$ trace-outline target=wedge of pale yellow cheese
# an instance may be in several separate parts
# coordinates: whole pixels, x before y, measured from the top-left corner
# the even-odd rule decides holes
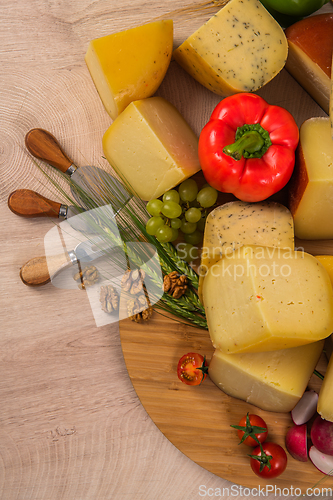
[[[271,351],[312,343],[328,337],[333,332],[333,293],[331,281],[323,265],[313,256],[304,252],[280,248],[253,246],[244,246],[230,254],[226,255],[217,263],[211,266],[205,278],[203,286],[203,297],[209,332],[214,347],[220,349],[225,353],[237,353]]]
[[[263,6],[259,0],[230,0],[227,4],[176,49],[173,53],[174,58],[190,75],[207,88],[219,95],[227,96],[239,92],[249,92],[257,90],[266,84],[278,74],[284,66],[287,58],[288,48],[287,40],[281,27]]]
[[[285,34],[288,40],[289,50],[287,61],[285,66],[288,71],[325,111],[329,114],[329,103],[331,84],[332,51],[333,43],[333,13],[325,13],[303,19],[292,25],[285,30]]]
[[[107,112],[113,120],[121,113],[130,102],[152,96],[156,92],[164,77],[170,63],[173,45],[173,20],[162,20],[92,40],[89,44],[85,59],[87,65],[98,92]]]
[[[296,155],[296,162],[289,189],[289,207],[294,219],[295,235],[302,239],[333,239],[333,143],[331,135],[330,119],[322,117],[307,119],[300,127],[300,140]]]
[[[322,385],[320,389],[318,402],[317,406],[317,410],[320,415],[326,420],[333,422],[333,356],[331,356],[324,378]]]
[[[117,118],[105,133],[103,137],[103,145],[104,153],[108,161],[132,191],[143,200],[147,201],[158,197],[201,169],[197,152],[198,146],[198,138],[176,108],[162,97],[152,97],[147,99],[132,102]]]
[[[323,348],[324,342],[320,341],[312,344],[271,352],[239,354],[226,354],[216,349],[209,365],[209,376],[219,389],[231,396],[245,401],[267,411],[282,412],[290,412],[303,395]]]
[[[330,278],[332,284],[333,286],[333,255],[320,255],[315,257],[318,259],[325,268]],[[333,332],[332,335],[327,338],[325,342],[325,352],[328,359],[330,359],[331,356],[333,351]]]
[[[293,219],[289,210],[281,204],[274,202],[250,203],[239,201],[233,201],[217,207],[208,215],[206,220],[199,272],[199,286],[198,290],[199,296],[203,302],[202,289],[204,278],[209,268],[227,254],[244,245],[259,245],[294,249],[294,234]]]

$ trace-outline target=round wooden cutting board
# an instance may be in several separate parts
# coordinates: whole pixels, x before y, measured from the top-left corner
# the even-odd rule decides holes
[[[264,411],[240,400],[228,396],[218,389],[208,377],[201,386],[187,386],[178,380],[176,369],[179,358],[184,354],[190,352],[198,352],[206,356],[209,363],[213,353],[213,349],[208,332],[188,326],[155,311],[152,318],[149,322],[138,324],[127,319],[120,322],[120,334],[123,353],[129,375],[137,394],[146,410],[159,429],[179,450],[199,465],[217,475],[244,487],[252,488],[265,487],[288,488],[290,493],[292,487],[295,495],[306,493],[307,488],[313,487],[321,480],[325,487],[333,487],[333,478],[321,474],[310,462],[304,463],[298,462],[288,454],[288,465],[286,471],[278,478],[268,481],[259,478],[252,471],[248,455],[251,449],[244,445],[238,445],[237,432],[229,426],[238,423],[241,417],[248,412],[260,414],[266,422],[269,430],[269,440],[277,443],[285,447],[284,439],[288,428],[293,424],[289,413],[275,413]],[[309,388],[316,390],[320,388],[321,380],[313,374],[309,383]],[[327,364],[326,359],[323,353],[317,368],[324,374]]]

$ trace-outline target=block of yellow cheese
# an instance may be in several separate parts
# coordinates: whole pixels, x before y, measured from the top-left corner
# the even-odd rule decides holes
[[[142,199],[147,201],[158,197],[201,169],[197,153],[198,143],[198,138],[176,108],[162,97],[152,97],[132,102],[117,118],[105,133],[103,137],[103,149],[107,160],[133,192]]]
[[[296,165],[290,182],[289,195],[289,207],[294,219],[295,234],[298,238],[311,240],[316,239],[333,239],[333,141],[331,135],[330,118],[318,117],[304,121],[300,128],[300,140],[296,155]]]
[[[294,249],[294,234],[293,219],[289,210],[281,204],[273,202],[250,203],[239,201],[232,201],[216,208],[208,215],[206,220],[199,272],[199,285],[198,292],[202,301],[202,289],[204,278],[209,268],[225,255],[244,245],[259,245]]]
[[[322,385],[320,389],[318,402],[317,406],[317,410],[320,415],[326,420],[333,422],[333,356],[331,356],[324,378]]]
[[[246,92],[255,91],[265,85],[277,75],[284,66],[287,58],[288,48],[287,40],[281,27],[263,6],[259,0],[230,0],[227,4],[176,49],[173,53],[173,57],[190,75],[207,88],[219,95],[227,96],[239,92]]]
[[[326,13],[305,18],[293,24],[284,31],[288,41],[289,49],[287,61],[285,66],[288,71],[318,103],[328,114],[329,112],[329,101],[331,85],[331,77],[333,34],[333,13]]]
[[[312,344],[266,353],[226,354],[216,349],[209,365],[209,376],[219,389],[231,396],[245,401],[267,411],[282,412],[289,412],[297,403],[302,396],[304,392],[322,351],[324,342],[320,341]]]
[[[173,20],[162,20],[92,40],[89,44],[85,59],[87,65],[98,92],[107,112],[113,120],[121,113],[130,102],[152,96],[156,91],[163,79],[170,63],[173,45]]]
[[[219,262],[211,266],[204,280],[203,289],[204,304],[210,336],[214,347],[220,349],[225,353],[237,353],[270,351],[293,347],[319,341],[329,336],[333,330],[333,293],[331,281],[323,265],[313,256],[304,252],[287,249],[249,245],[241,247],[230,254],[223,256]]]
[[[315,257],[318,259],[325,268],[330,278],[332,284],[333,286],[333,255],[320,255]],[[331,356],[333,351],[333,332],[332,335],[328,337],[325,341],[325,352],[328,359],[330,359]]]

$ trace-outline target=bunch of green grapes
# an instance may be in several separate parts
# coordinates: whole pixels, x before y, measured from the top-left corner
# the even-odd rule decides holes
[[[175,241],[181,233],[186,244],[182,250],[184,260],[192,261],[195,257],[192,248],[201,243],[207,214],[207,209],[213,206],[217,200],[218,193],[215,189],[208,185],[199,190],[195,179],[187,179],[179,185],[178,189],[173,189],[164,193],[162,200],[157,198],[149,201],[146,207],[148,212],[151,216],[146,225],[147,233],[156,237],[159,242],[164,243]],[[192,256],[188,255],[191,250]]]

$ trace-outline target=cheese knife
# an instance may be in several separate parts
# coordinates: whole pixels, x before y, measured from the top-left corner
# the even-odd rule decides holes
[[[73,206],[68,206],[55,201],[51,200],[32,190],[26,189],[17,189],[8,196],[8,206],[11,211],[17,215],[28,218],[43,217],[55,217],[61,219],[68,219],[82,212],[81,210]]]
[[[80,263],[90,262],[97,259],[106,253],[110,249],[110,245],[106,245],[106,241],[100,238],[96,238],[94,239],[81,242],[74,248],[70,251],[65,251],[61,254],[48,256],[47,258],[44,256],[30,259],[20,270],[20,277],[23,283],[28,286],[41,286],[51,281],[58,273],[71,266]]]
[[[83,232],[92,233],[97,232],[93,229],[91,221],[89,225],[88,217],[83,213],[83,210],[74,206],[69,206],[49,199],[34,191],[27,189],[18,189],[11,193],[8,198],[8,206],[11,211],[17,215],[27,218],[44,217],[54,217],[63,220],[67,220],[73,229]]]
[[[88,209],[107,204],[111,204],[113,209],[116,214],[128,203],[132,196],[121,182],[102,169],[92,166],[87,166],[77,167],[64,151],[55,137],[49,132],[40,128],[34,128],[27,133],[25,139],[25,143],[28,150],[34,157],[44,161],[69,177],[73,182],[71,185],[71,191],[75,199],[83,208]]]

